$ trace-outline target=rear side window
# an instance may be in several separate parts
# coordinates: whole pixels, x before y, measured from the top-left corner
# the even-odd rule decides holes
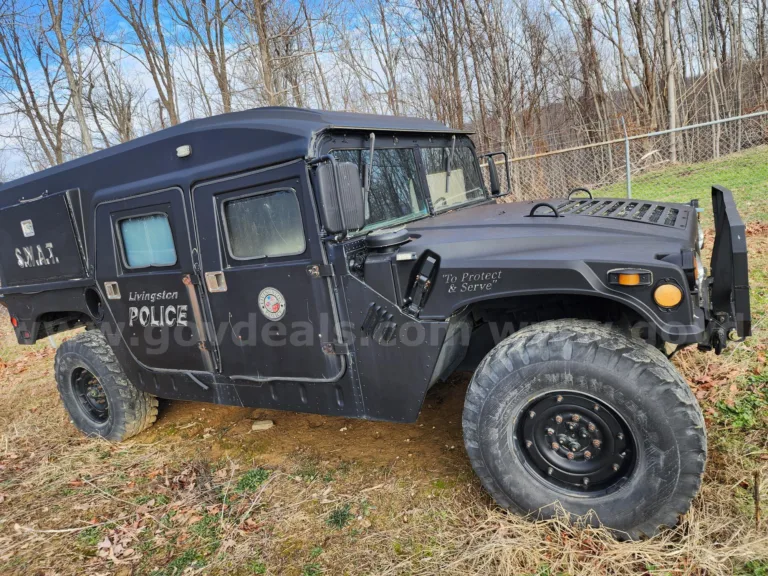
[[[299,204],[294,190],[279,190],[227,201],[222,205],[228,246],[231,257],[241,260],[298,255],[305,251],[306,245]]]
[[[142,216],[126,218],[119,221],[120,234],[124,252],[125,262],[128,268],[166,267],[175,265],[177,261],[177,256],[170,224],[166,214],[152,214]]]

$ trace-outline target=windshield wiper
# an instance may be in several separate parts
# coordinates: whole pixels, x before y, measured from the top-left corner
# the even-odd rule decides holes
[[[371,182],[374,156],[375,142],[375,135],[372,131],[369,136],[370,142],[369,155],[369,159],[368,163],[364,164],[364,185],[363,189],[365,217],[368,218],[368,198],[371,186]]]
[[[451,147],[449,155],[447,159],[446,176],[445,192],[444,196],[447,198],[449,193],[450,187],[450,179],[452,166],[452,162],[455,149],[456,136],[453,134],[452,139]]]

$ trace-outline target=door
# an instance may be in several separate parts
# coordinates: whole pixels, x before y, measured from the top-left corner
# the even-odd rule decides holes
[[[105,303],[114,318],[116,333],[107,334],[108,338],[122,338],[135,358],[143,365],[155,369],[212,372],[214,368],[211,355],[201,336],[205,332],[200,313],[199,284],[193,272],[192,247],[183,192],[178,188],[171,188],[118,201],[100,203],[96,210],[96,278]]]
[[[286,380],[335,382],[343,374],[344,362],[341,357],[325,351],[324,345],[334,341],[336,325],[329,278],[309,272],[325,270],[316,212],[310,190],[306,166],[302,160],[288,164],[198,185],[192,193],[198,240],[212,326],[208,333],[215,334],[223,373],[233,378],[254,381]]]

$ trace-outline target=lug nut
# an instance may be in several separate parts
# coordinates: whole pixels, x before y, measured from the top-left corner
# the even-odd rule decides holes
[[[592,455],[590,451],[585,451],[584,454],[584,458],[586,459],[590,459]]]
[[[570,446],[571,450],[574,451],[574,452],[579,450],[580,449],[580,445],[577,443],[571,443]]]
[[[599,405],[595,404],[593,407],[594,411],[598,412],[600,408]]]
[[[537,415],[536,414],[534,411],[530,411],[529,413],[529,417],[532,418],[533,418]]]
[[[588,430],[591,432],[594,432],[596,430],[596,426],[592,423],[591,422],[588,426]]]
[[[586,486],[588,486],[589,483],[589,479],[585,477],[583,480],[583,484]]]
[[[597,447],[598,449],[601,445],[601,441],[596,439],[592,441],[593,446]]]
[[[574,455],[573,452],[568,452],[567,454],[567,458],[570,460],[572,460],[574,459]]]
[[[552,467],[548,467],[547,471],[548,475],[552,475],[553,471],[553,468]]]
[[[623,433],[619,433],[618,435],[617,433],[617,439],[621,441],[624,440],[624,436]]]
[[[563,398],[561,395],[558,395],[556,398],[557,403],[562,402]]]
[[[530,448],[532,446],[533,442],[531,440],[527,440],[526,443],[526,447]]]
[[[573,414],[572,417],[573,422],[578,422],[580,420],[580,416],[577,414]]]
[[[557,415],[555,419],[555,420],[558,424],[563,422],[563,420],[562,416],[558,415]]]
[[[551,445],[551,446],[553,450],[557,450],[561,447],[560,446],[557,442],[553,442]]]
[[[549,435],[553,435],[555,432],[555,430],[551,428],[547,428],[546,433]]]
[[[615,471],[618,471],[620,467],[619,464],[616,463],[612,465],[612,469]]]

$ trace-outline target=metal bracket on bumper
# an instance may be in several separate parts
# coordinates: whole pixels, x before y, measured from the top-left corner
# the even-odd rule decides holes
[[[712,189],[713,210],[716,233],[711,262],[711,276],[708,282],[709,289],[710,317],[707,327],[707,340],[698,346],[703,349],[714,349],[718,355],[725,347],[728,340],[740,341],[751,335],[751,317],[749,293],[748,265],[745,226],[739,214],[731,192],[725,188],[715,185]]]

